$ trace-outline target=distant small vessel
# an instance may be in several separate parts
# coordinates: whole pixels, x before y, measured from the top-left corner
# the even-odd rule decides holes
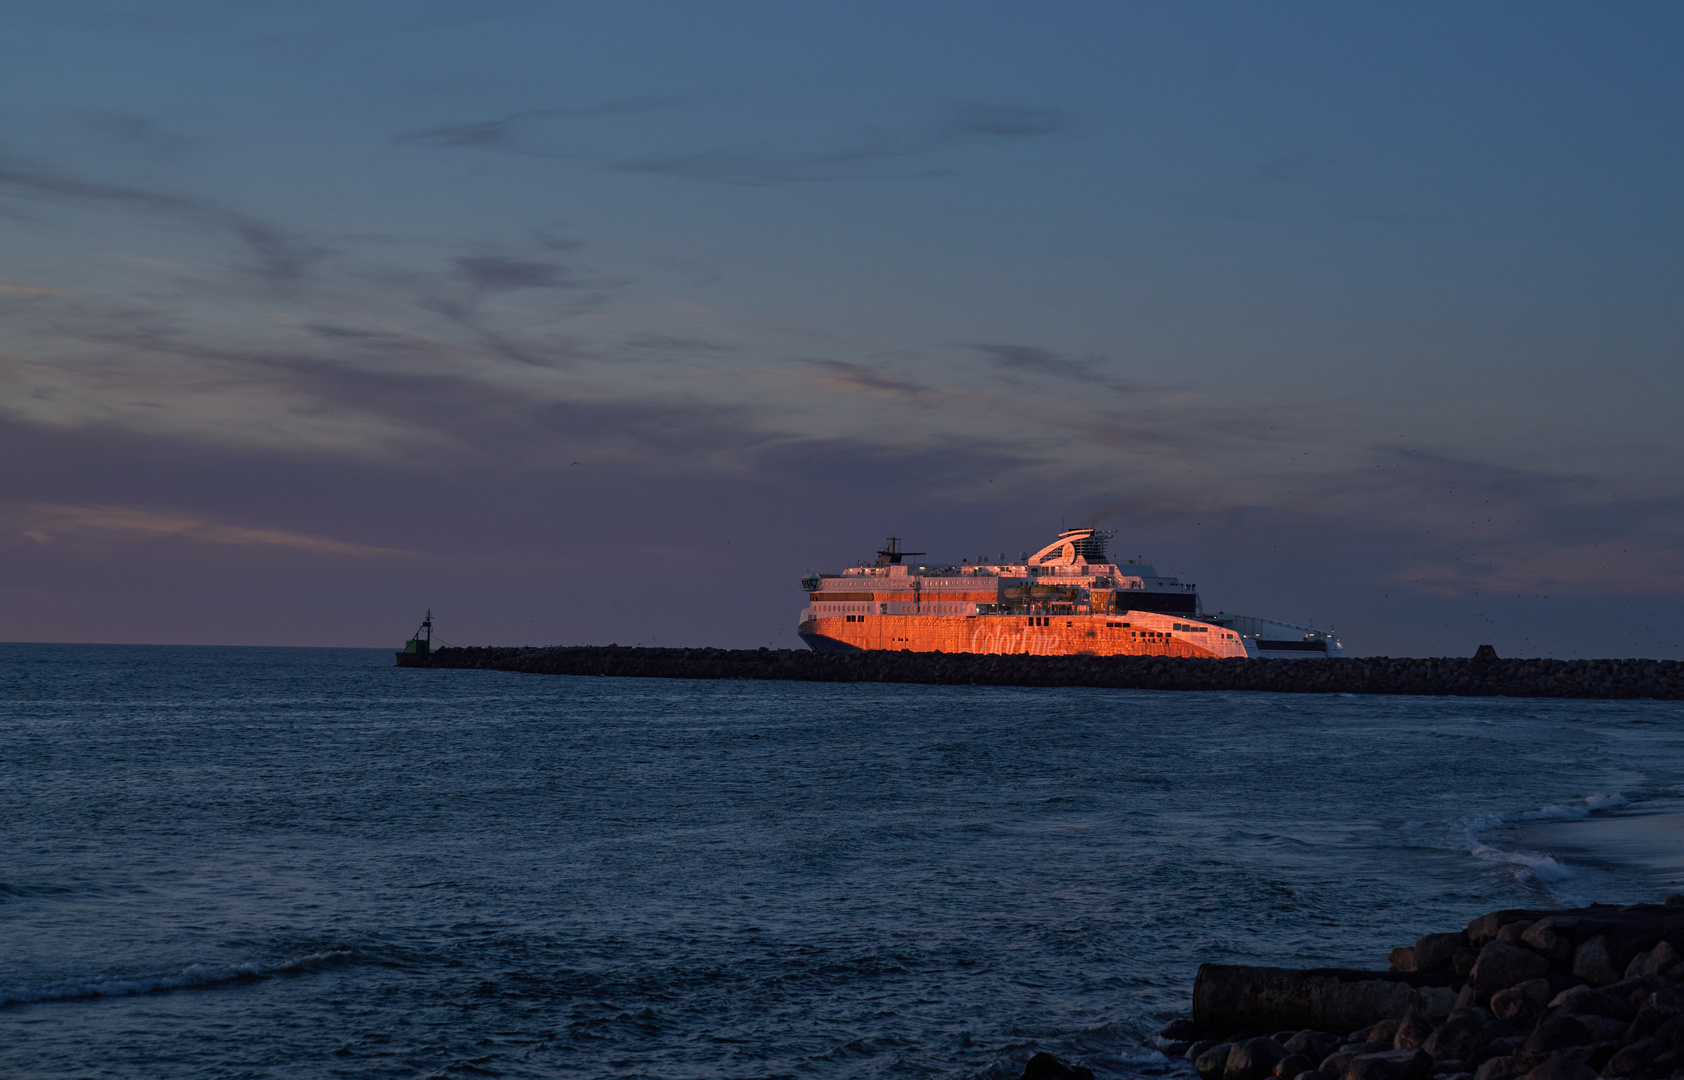
[[[906,562],[924,553],[901,550],[898,537],[890,537],[874,563],[802,579],[810,601],[800,616],[798,634],[814,651],[897,650],[1000,654],[1303,658],[1344,655],[1340,642],[1331,632],[1250,616],[1203,612],[1196,586],[1159,574],[1150,564],[1110,561],[1105,548],[1115,532],[1084,528],[1061,531],[1056,541],[1015,562],[928,566]]]
[[[404,649],[396,653],[396,666],[421,667],[426,666],[429,657],[432,628],[431,611],[427,609],[423,620],[415,635],[406,642]]]

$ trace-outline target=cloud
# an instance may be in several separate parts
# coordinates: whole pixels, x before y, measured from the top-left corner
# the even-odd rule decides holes
[[[39,297],[55,297],[66,298],[75,297],[80,294],[67,290],[53,287],[34,285],[21,282],[0,280],[0,293],[11,295]]]
[[[1105,369],[1103,357],[1075,358],[1042,347],[1007,344],[974,344],[969,347],[1000,369],[1020,373],[1049,376],[1103,386],[1116,391],[1132,391],[1140,388],[1111,377]]]
[[[717,355],[732,353],[736,351],[733,347],[719,344],[701,338],[672,336],[652,333],[631,335],[622,342],[623,347],[638,352],[665,353],[703,353]]]
[[[458,257],[454,261],[458,274],[475,288],[484,291],[504,291],[531,288],[576,288],[580,285],[571,278],[565,268],[554,263],[492,255]]]
[[[298,280],[309,266],[326,256],[327,249],[275,224],[206,199],[130,185],[88,180],[53,170],[0,158],[0,196],[64,203],[105,205],[162,216],[221,232],[243,243],[256,258],[256,265],[247,269],[270,281],[288,283]]]
[[[920,178],[946,174],[951,170],[884,166],[906,162],[960,145],[993,144],[1044,138],[1069,129],[1068,116],[1058,109],[973,104],[955,107],[935,122],[892,129],[868,131],[842,146],[812,151],[785,151],[766,144],[739,145],[692,152],[661,154],[615,162],[612,169],[742,186],[764,186],[858,179]]]
[[[812,380],[828,391],[840,393],[860,394],[917,404],[928,404],[940,395],[932,388],[904,379],[888,375],[869,367],[855,363],[825,359],[813,359],[801,361],[815,369],[811,376]]]
[[[361,545],[287,530],[220,522],[181,511],[128,506],[25,503],[0,507],[0,528],[42,545],[68,540],[149,540],[179,538],[208,544],[282,547],[313,554],[343,556],[416,557],[416,553],[398,549]]]
[[[544,157],[571,156],[546,146],[539,136],[545,123],[640,113],[666,108],[685,100],[681,98],[641,98],[609,102],[577,108],[540,108],[514,111],[492,118],[435,125],[397,134],[391,138],[394,145],[417,145]]]

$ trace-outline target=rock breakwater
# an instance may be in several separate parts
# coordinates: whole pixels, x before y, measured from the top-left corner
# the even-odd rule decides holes
[[[1668,660],[1632,659],[1572,660],[1490,658],[1486,650],[1474,658],[1334,658],[1291,660],[1112,656],[1049,656],[872,651],[822,654],[805,650],[608,647],[444,648],[405,666],[490,669],[528,673],[673,678],[896,682],[950,685],[1077,686],[1129,689],[1541,697],[1684,699],[1684,663]]]
[[[1674,896],[1663,905],[1599,906],[1557,911],[1503,910],[1484,915],[1454,933],[1432,934],[1392,952],[1388,971],[1300,970],[1206,964],[1195,981],[1192,1017],[1165,1028],[1166,1052],[1189,1059],[1201,1080],[1612,1080],[1684,1080],[1684,896]]]

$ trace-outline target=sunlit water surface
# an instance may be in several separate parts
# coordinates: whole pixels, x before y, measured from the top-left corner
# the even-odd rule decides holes
[[[1646,862],[1582,829],[1551,850],[1551,826],[1677,815],[1684,772],[1684,704],[607,679],[397,669],[378,651],[6,645],[0,658],[0,1075],[228,1077],[612,1076],[637,1077],[1012,1077],[1038,1048],[1122,1077],[1171,1071],[1149,1034],[1184,1008],[1199,961],[1373,965],[1393,946],[1499,906],[1655,899],[1677,888],[1677,863]]]

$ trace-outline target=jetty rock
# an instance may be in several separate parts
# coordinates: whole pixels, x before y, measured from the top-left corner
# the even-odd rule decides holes
[[[1166,1052],[1186,1058],[1204,1080],[1684,1080],[1684,894],[1660,904],[1602,905],[1566,910],[1505,909],[1475,918],[1461,931],[1429,935],[1392,951],[1387,970],[1297,969],[1221,964],[1201,964],[1194,982],[1192,1014],[1159,1032]]]
[[[429,653],[399,654],[398,667],[439,669],[484,669],[541,674],[667,678],[783,680],[1056,687],[1072,686],[1152,690],[1494,696],[1522,697],[1684,699],[1684,663],[1671,660],[1629,659],[1594,660],[1349,657],[1305,659],[1003,654],[899,650],[816,652],[800,649],[667,648],[611,645],[591,646],[442,648]],[[1444,945],[1418,945],[1421,964],[1438,965]]]

